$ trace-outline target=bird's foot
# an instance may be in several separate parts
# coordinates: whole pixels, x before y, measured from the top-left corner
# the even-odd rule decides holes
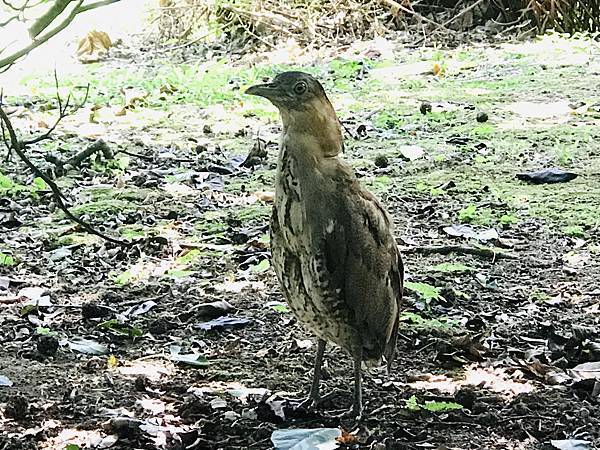
[[[322,396],[316,395],[318,396],[311,395],[305,399],[301,401],[295,405],[294,409],[314,409],[318,408],[321,404],[325,402],[339,393],[341,391],[334,390]]]
[[[333,420],[342,420],[351,419],[355,424],[359,423],[362,419],[362,412],[363,414],[362,408],[357,410],[357,409],[353,407],[340,413],[327,414],[323,415],[328,419]]]

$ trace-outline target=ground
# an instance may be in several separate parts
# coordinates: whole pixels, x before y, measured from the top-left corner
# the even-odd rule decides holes
[[[14,153],[0,168],[0,449],[154,448],[270,448],[274,429],[343,427],[348,448],[523,449],[600,448],[597,371],[600,358],[600,186],[600,47],[591,38],[548,35],[532,41],[468,46],[450,50],[410,49],[379,41],[330,57],[303,54],[291,65],[271,65],[268,57],[205,63],[186,49],[175,55],[151,58],[119,47],[106,59],[60,76],[61,92],[72,91],[79,100],[89,82],[89,103],[62,121],[51,139],[28,148],[29,155],[54,176],[76,213],[104,233],[136,244],[125,248],[84,232],[58,210],[45,183],[30,174]],[[268,223],[279,128],[277,112],[265,100],[243,96],[246,87],[289,67],[310,71],[323,83],[345,127],[345,159],[391,213],[406,266],[405,302],[397,354],[390,373],[372,368],[364,383],[365,413],[361,422],[331,418],[351,402],[351,360],[339,348],[327,348],[323,391],[333,395],[316,412],[293,407],[308,391],[315,343],[286,307],[269,262]],[[52,75],[26,78],[18,94],[5,92],[4,102],[22,138],[45,132],[57,114]],[[99,139],[106,141],[113,155],[94,155],[76,167],[61,168],[43,158],[50,153],[65,161]],[[576,179],[559,184],[530,184],[515,175],[552,167],[578,174]],[[241,165],[252,148],[268,153]]]

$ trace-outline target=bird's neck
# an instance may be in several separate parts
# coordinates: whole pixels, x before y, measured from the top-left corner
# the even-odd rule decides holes
[[[337,156],[343,150],[343,139],[340,124],[336,114],[330,102],[326,99],[315,99],[305,104],[302,110],[285,111],[280,110],[283,123],[282,144],[297,157],[318,161],[323,158],[329,158]]]

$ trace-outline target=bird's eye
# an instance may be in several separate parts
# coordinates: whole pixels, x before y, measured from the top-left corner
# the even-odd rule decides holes
[[[296,84],[293,89],[296,94],[300,95],[306,92],[307,88],[307,86],[305,82],[301,81]]]

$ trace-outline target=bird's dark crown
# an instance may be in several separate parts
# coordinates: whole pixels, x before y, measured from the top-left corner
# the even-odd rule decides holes
[[[246,90],[246,94],[261,96],[268,99],[277,107],[289,109],[299,109],[304,104],[312,99],[326,97],[324,90],[319,81],[310,74],[298,71],[287,71],[279,74],[269,83],[252,86]]]

